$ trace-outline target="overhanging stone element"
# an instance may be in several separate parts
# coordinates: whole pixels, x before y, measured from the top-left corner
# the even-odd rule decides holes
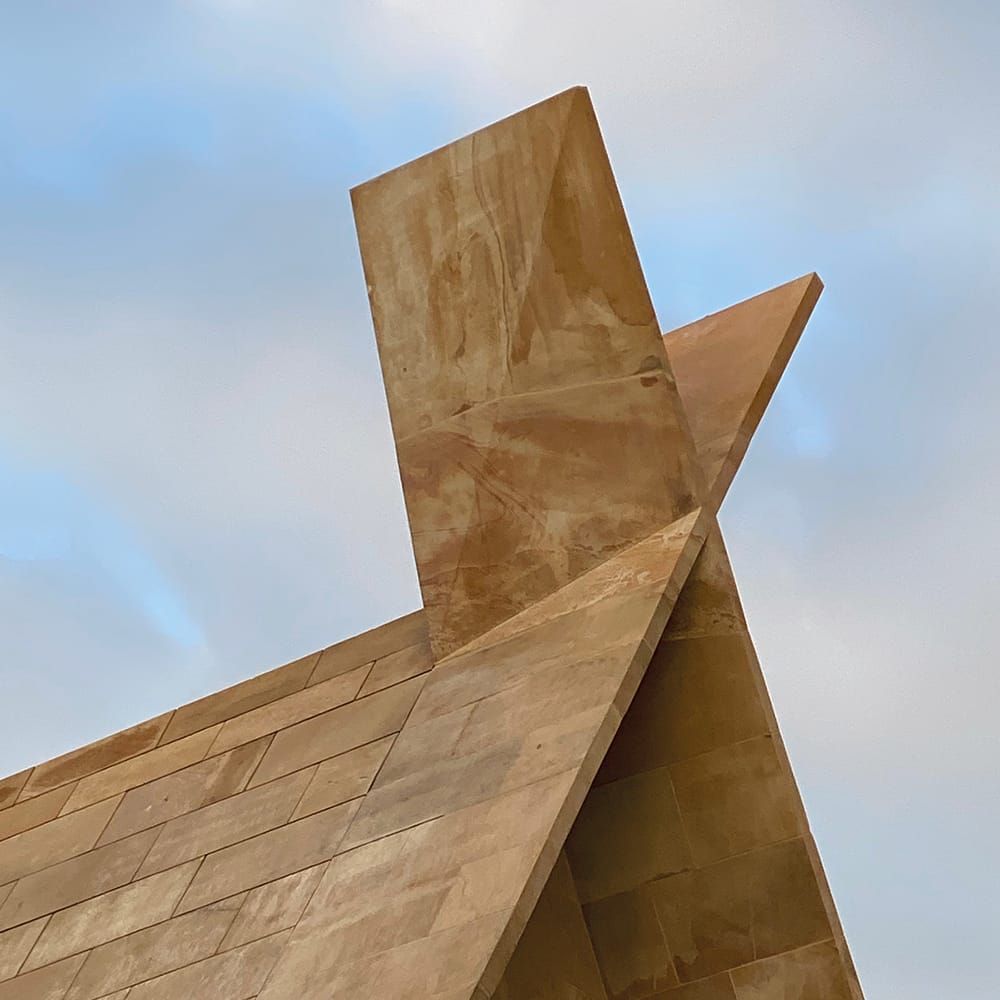
[[[715,515],[822,287],[812,274],[661,338],[588,94],[578,87],[366,184],[354,192],[356,217],[425,609],[0,783],[0,1000],[180,1000],[193,995],[268,1000],[644,1000],[859,1000],[861,995],[753,652]]]

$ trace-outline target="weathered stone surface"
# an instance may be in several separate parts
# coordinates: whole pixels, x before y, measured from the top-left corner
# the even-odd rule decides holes
[[[661,338],[588,96],[578,87],[356,189],[355,209],[425,609],[0,782],[0,1000],[313,1000],[860,1000],[861,995],[753,650],[715,514],[822,286],[812,274]]]
[[[588,95],[578,87],[355,189],[355,213],[430,636],[437,660],[697,506],[699,475],[651,304]]]
[[[138,881],[61,910],[51,917],[25,964],[25,970],[49,964],[67,955],[76,954],[168,919],[197,870],[198,862],[190,862],[176,868]]]

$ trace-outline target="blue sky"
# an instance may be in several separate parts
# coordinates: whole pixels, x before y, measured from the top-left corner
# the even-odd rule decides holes
[[[418,598],[347,194],[349,186],[574,83],[590,86],[663,327],[671,328],[812,269],[828,287],[721,515],[748,615],[869,1000],[995,999],[1000,886],[992,849],[1000,813],[993,603],[998,592],[996,288],[1000,287],[1000,9],[994,3],[702,2],[420,2],[56,2],[0,0],[0,773],[13,771],[415,608]]]

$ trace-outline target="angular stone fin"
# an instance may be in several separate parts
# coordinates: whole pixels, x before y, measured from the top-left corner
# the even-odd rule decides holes
[[[823,287],[820,278],[813,272],[664,335],[664,343],[687,416],[709,492],[708,502],[716,507],[722,502]]]

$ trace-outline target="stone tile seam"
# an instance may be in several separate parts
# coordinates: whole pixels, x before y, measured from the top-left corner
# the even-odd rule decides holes
[[[239,890],[239,891],[221,899],[212,901],[194,909],[177,914],[176,910],[179,905],[187,889],[193,881],[206,857],[202,857],[199,864],[195,869],[191,877],[185,885],[185,889],[181,893],[177,903],[170,915],[162,919],[141,927],[122,935],[101,942],[97,945],[90,946],[79,951],[60,956],[52,961],[36,967],[28,971],[33,972],[45,969],[71,958],[77,957],[81,955],[88,955],[92,952],[100,948],[118,941],[122,941],[129,937],[142,933],[157,927],[161,927],[173,920],[181,918],[221,904],[240,895],[249,896],[250,892],[268,885],[271,885],[291,875],[298,874],[316,865],[310,865],[296,871],[277,877],[250,889]],[[241,903],[240,907],[235,911],[232,919],[226,927],[220,940],[220,944],[212,954],[204,957],[176,968],[183,968],[219,954],[226,954],[230,952],[235,951],[247,945],[285,932],[291,929],[291,927],[287,927],[269,934],[265,934],[235,946],[227,948],[222,948],[222,944],[242,910],[246,900],[244,899]],[[35,944],[26,956],[19,967],[20,970],[34,951],[38,941]],[[56,911],[46,916],[46,927],[54,915],[61,911]],[[145,982],[150,980],[143,980],[128,985],[129,990],[141,982]],[[179,868],[190,863],[190,861],[187,861],[172,867]],[[318,864],[329,865],[332,858],[324,862],[318,862]],[[69,985],[67,992],[71,989],[76,977]],[[166,972],[150,978],[154,979],[166,974]],[[39,935],[38,940],[40,940],[45,929],[45,927]],[[111,996],[118,991],[113,990]],[[119,989],[123,989],[127,987],[119,987]],[[172,869],[166,869],[165,871],[174,870]],[[96,898],[100,897],[91,897],[91,899]],[[128,885],[134,883],[125,883]],[[177,971],[173,969],[169,971]]]
[[[28,767],[23,772],[25,776],[18,789],[16,796],[4,806],[0,808],[0,813],[14,806],[39,797],[44,794],[64,787],[69,784],[75,785],[82,779],[101,772],[109,768],[133,759],[151,751],[177,742],[181,739],[194,735],[221,723],[225,723],[255,709],[250,709],[200,727],[180,736],[165,740],[165,735],[178,712],[187,705],[169,710],[161,732],[156,743],[150,747],[137,753],[112,761],[102,767],[86,772],[46,789],[36,794],[24,795],[24,791],[38,768],[58,758],[53,758]],[[357,636],[350,637],[294,660],[270,669],[276,672],[301,660],[313,656],[317,659],[302,686],[280,697],[263,702],[258,708],[272,704],[284,697],[301,692],[314,684],[313,679],[323,654],[343,642],[350,642],[366,633],[361,633]],[[387,656],[419,643],[404,643],[403,645],[387,651],[380,656],[369,661],[364,659],[358,663],[356,669],[367,664],[371,666]],[[74,753],[83,751],[110,737],[102,737],[81,747],[71,749],[66,753]],[[132,727],[143,725],[153,719],[142,720],[111,735],[116,736],[128,731]],[[247,683],[272,671],[266,670],[259,674],[231,687],[237,687],[241,683]],[[230,689],[228,688],[218,692],[212,692],[203,697],[209,698],[220,696]],[[400,619],[394,619],[368,631],[373,631],[391,624]],[[0,776],[0,781],[9,779],[20,773],[16,771],[9,775]],[[423,609],[416,609],[401,618],[418,612]],[[199,699],[188,704],[195,704]]]
[[[805,842],[806,837],[800,833],[795,835],[764,844],[759,845],[714,861],[704,866],[691,866],[677,871],[655,876],[628,888],[594,898],[581,905],[585,908],[594,904],[644,890],[659,883],[685,875],[708,871],[715,867],[752,855],[758,852],[770,850],[777,847],[788,845],[800,840]]]
[[[119,886],[108,889],[91,896],[89,896],[51,911],[52,914],[57,913],[63,910],[106,894],[128,885],[135,884],[134,878],[135,872],[139,871],[158,841],[165,827],[174,820],[189,816],[198,811],[198,808],[163,822],[159,824],[154,824],[143,830],[139,830],[125,836],[118,840],[110,841],[106,844],[102,845],[98,848],[93,845],[85,850],[78,853],[33,870],[17,878],[10,883],[6,883],[4,887],[11,885],[11,893],[19,882],[36,874],[52,869],[63,863],[80,858],[94,851],[117,844],[121,844],[132,837],[138,836],[151,830],[155,830],[157,826],[161,827],[156,836],[153,840],[149,848],[143,856],[135,870],[131,879]],[[292,775],[299,774],[311,769],[315,770],[321,765],[329,761],[346,754],[378,742],[390,735],[398,736],[398,732],[384,735],[368,741],[355,747],[350,748],[338,754],[333,755],[318,762],[314,762],[296,770],[276,777],[255,787],[255,788],[263,788],[276,782],[289,777]],[[200,856],[204,860],[208,856],[236,845],[240,843],[245,843],[258,837],[271,832],[284,826],[289,826],[294,822],[298,822],[316,815],[320,812],[327,811],[323,809],[305,816],[301,817],[297,820],[291,821],[288,819],[260,833],[234,841],[221,847]],[[366,796],[362,795],[360,796],[355,796],[351,798],[327,807],[327,809],[336,808],[358,799],[362,799]],[[199,809],[207,808],[211,805],[215,805],[219,803],[228,801],[243,793],[239,792],[218,801],[218,803],[211,803],[208,805],[199,807]],[[190,858],[175,865],[172,865],[161,871],[167,871],[185,864],[199,856],[197,854],[194,858]],[[98,841],[110,823],[116,809],[109,818],[98,837]],[[32,921],[26,920],[14,925],[10,928],[4,928],[6,930],[21,926]],[[301,799],[301,795],[300,797],[289,816],[293,814],[295,809]],[[162,873],[160,872],[153,872],[143,878]],[[31,919],[38,919],[37,916]],[[308,782],[306,787],[308,789]],[[142,881],[141,879],[136,881]]]
[[[721,751],[743,746],[750,743],[762,740],[769,740],[774,746],[774,734],[770,730],[756,735],[725,743],[719,745],[682,758],[673,759],[667,762],[648,767],[644,767],[631,773],[601,783],[600,787],[611,785],[640,775],[662,770],[671,771],[674,767],[691,762]],[[790,777],[782,768],[782,777]]]
[[[197,766],[209,760],[212,760],[239,749],[248,745],[260,739],[268,738],[272,740],[280,733],[297,725],[302,722],[306,722],[314,719],[328,712],[347,707],[348,705],[359,704],[369,698],[373,697],[391,689],[397,687],[410,681],[417,677],[422,676],[430,672],[430,669],[422,671],[422,672],[389,684],[384,687],[360,697],[356,696],[350,700],[334,706],[320,710],[313,714],[296,720],[296,721],[283,726],[271,733],[265,733],[233,746],[214,754],[209,753],[212,749],[211,744],[208,751],[206,751],[206,755],[190,764],[188,764],[167,773],[127,787],[127,788],[120,792],[116,792],[101,799],[96,800],[93,802],[89,802],[84,805],[71,810],[67,812],[63,812],[56,816],[16,834],[12,834],[11,836],[17,836],[21,833],[23,833],[38,829],[46,824],[65,817],[77,814],[88,808],[110,800],[116,795],[124,795],[136,789],[141,788],[168,777],[181,773],[189,768]],[[254,787],[262,787],[281,777],[284,777],[291,773],[297,773],[295,772],[286,772],[286,774],[278,776],[278,778],[270,779],[266,782],[263,782],[259,785]],[[158,747],[154,747],[151,749],[143,752],[143,754],[136,755],[136,757],[126,759],[128,760],[134,760],[146,753],[151,753],[160,748]],[[115,764],[109,765],[108,768],[103,768],[99,771],[92,772],[92,774],[96,774],[115,766],[128,761],[120,761]],[[260,765],[260,761],[258,764],[254,769],[253,774],[255,774]],[[372,661],[371,665],[373,668],[377,661]],[[324,758],[324,761],[320,761],[320,763],[333,758]],[[121,841],[112,841],[108,843],[116,843]],[[0,840],[0,845],[3,845],[3,840]],[[219,723],[215,723],[212,725],[222,725]],[[350,750],[346,751],[342,751],[342,753],[350,752]],[[57,789],[50,789],[46,791],[53,791]],[[358,747],[362,746],[367,744],[359,744]],[[370,740],[369,742],[376,742],[376,740]],[[206,729],[213,728],[210,726],[206,727]],[[206,730],[200,730],[197,732],[203,732]],[[191,735],[197,735],[197,733],[192,733]],[[84,777],[89,777],[92,775],[87,775]],[[357,747],[353,747],[352,749],[357,749]],[[341,754],[336,754],[334,756],[338,756]],[[302,770],[305,768],[300,768],[298,770]],[[388,736],[392,734],[384,734]],[[174,743],[178,741],[170,741]],[[78,781],[83,779],[75,779]],[[56,786],[58,788],[64,786]],[[184,816],[188,814],[180,814]],[[3,838],[7,840],[11,838]],[[188,737],[181,737],[182,739]],[[230,795],[225,798],[231,797]],[[253,776],[251,775],[251,781]],[[102,830],[102,836],[104,831]]]
[[[0,851],[2,851],[4,842],[14,837],[38,828],[62,817],[59,812],[55,815],[34,824],[0,837]],[[71,785],[68,784],[51,790],[52,792],[70,789],[60,808],[62,808],[71,796],[76,784],[76,781]],[[38,796],[27,799],[20,803],[15,803],[7,808],[13,808],[19,805],[26,805],[39,799],[46,795],[50,794],[50,792],[44,792]],[[0,819],[3,815],[3,811],[0,809]]]
[[[81,774],[34,794],[24,794],[32,778],[38,769],[58,759],[60,755],[32,766],[15,800],[3,809],[35,799],[46,793],[59,789],[70,783],[77,784],[84,779],[112,767],[126,762],[158,748],[159,742],[148,748],[112,761],[102,767]],[[121,735],[158,717],[153,715],[152,719],[143,720],[118,732],[91,742],[73,750],[67,751],[68,754],[82,752],[108,739]],[[173,709],[169,711],[167,720],[158,738],[162,738],[162,733],[165,732],[177,710]]]
[[[572,383],[546,388],[499,395],[471,405],[467,408],[436,421],[431,425],[412,432],[396,440],[397,448],[409,442],[454,423],[461,424],[468,415],[513,400],[534,397],[553,396],[595,386],[620,384],[651,376],[664,375],[668,384],[675,385],[672,374],[665,365],[647,369],[640,369],[633,373]],[[634,324],[645,328],[648,323]]]
[[[269,938],[274,938],[289,933],[291,927],[281,930],[244,943],[234,948],[230,948],[223,951],[215,951],[203,957],[166,970],[154,975],[112,990],[110,994],[101,994],[94,1000],[104,1000],[109,997],[115,996],[119,990],[126,989],[130,992],[138,986],[158,980],[181,970],[193,967],[221,955],[228,954]],[[61,996],[65,997],[72,989],[86,962],[86,957],[65,991]],[[239,911],[237,910],[222,936],[223,940],[234,922]],[[77,953],[77,957],[82,954],[89,957],[90,953],[97,950],[93,947],[85,952]],[[123,937],[114,939],[110,942],[104,942],[108,944],[122,940],[132,935],[124,935]],[[140,933],[150,928],[143,928],[131,933]],[[207,906],[213,906],[226,900],[220,900]],[[53,963],[40,968],[48,968],[57,963]],[[159,926],[167,921],[162,921],[153,926]],[[67,956],[58,961],[64,961],[71,956]],[[187,911],[193,913],[199,910]],[[127,1000],[128,993],[124,996]],[[229,899],[234,897],[225,897]]]
[[[836,948],[836,942],[833,937],[824,938],[770,955],[765,956],[703,976],[684,981],[678,980],[678,985],[666,991],[663,997],[669,997],[670,993],[695,984],[702,983],[722,975],[729,977],[735,993],[736,989],[735,984],[731,982],[732,973],[748,967],[770,961],[777,958],[795,954],[827,944],[833,944]]]
[[[313,668],[306,676],[306,680],[302,685],[277,697],[269,699],[254,707],[206,724],[180,736],[165,739],[170,724],[166,725],[155,748],[166,746],[210,728],[215,725],[219,725],[259,708],[269,705],[290,695],[299,693],[308,686],[308,681],[325,649],[321,649],[260,673],[216,692],[211,692],[204,696],[174,710],[173,715],[177,714],[185,708],[203,701],[210,701],[214,698],[219,698],[233,690],[269,674],[276,674],[306,659],[316,658]]]
[[[284,729],[356,701],[359,693],[375,662],[371,664],[363,663],[337,676],[328,679],[331,681],[344,678],[368,665],[368,669],[352,696],[341,702],[327,706],[268,732],[217,751],[212,753],[219,741],[226,725],[231,722],[235,722],[255,712],[275,706],[285,700],[303,693],[307,688],[305,687],[282,696],[264,704],[229,718],[219,723],[219,730],[209,749],[208,753],[204,759],[209,759],[248,744],[267,735],[273,736]]]
[[[18,977],[43,936],[54,914],[45,915],[45,922],[34,942],[25,954],[18,966],[13,976],[8,976],[6,980],[0,980],[0,982],[8,981]],[[25,925],[15,925],[18,926],[27,926]]]

